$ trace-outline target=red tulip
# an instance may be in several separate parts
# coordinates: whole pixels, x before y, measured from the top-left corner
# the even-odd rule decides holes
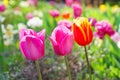
[[[35,61],[43,57],[44,55],[44,42],[45,34],[45,30],[40,31],[42,32],[36,33],[35,31],[28,29],[29,30],[24,29],[20,31],[20,49],[24,57],[27,59]]]
[[[72,27],[74,38],[77,43],[82,46],[86,46],[87,45],[91,42],[92,42],[93,34],[91,26],[91,24],[89,23],[87,18],[79,17],[75,19],[73,23],[73,27]]]

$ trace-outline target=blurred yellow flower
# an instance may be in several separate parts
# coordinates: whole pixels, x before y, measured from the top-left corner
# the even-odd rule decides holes
[[[7,6],[9,1],[7,0],[3,0],[3,4],[6,6]]]
[[[117,11],[119,7],[118,5],[113,5],[115,6],[112,6],[111,10],[113,13]]]
[[[101,4],[99,7],[102,12],[105,12],[106,10],[106,5],[105,4]]]

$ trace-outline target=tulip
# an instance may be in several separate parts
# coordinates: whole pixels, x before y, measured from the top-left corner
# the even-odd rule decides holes
[[[49,14],[54,18],[57,18],[60,14],[58,10],[52,10],[50,12],[49,10]]]
[[[71,18],[70,17],[70,13],[68,12],[66,12],[62,14],[62,18],[65,19]]]
[[[67,6],[71,6],[72,4],[77,3],[79,4],[80,2],[80,0],[65,0],[65,2]]]
[[[84,46],[86,59],[89,73],[90,80],[91,80],[91,75],[90,64],[88,58],[88,53],[86,47],[86,45],[90,44],[92,41],[93,35],[91,25],[88,20],[88,19],[83,17],[79,17],[74,20],[72,30],[73,30],[74,38],[77,43],[82,46]]]
[[[77,43],[82,46],[85,46],[92,42],[93,35],[92,31],[91,24],[89,23],[87,18],[79,17],[78,18],[74,20],[72,29],[73,29],[74,38]]]
[[[73,37],[72,32],[63,25],[58,25],[60,26],[56,27],[52,33],[52,36],[50,37],[49,38],[53,46],[54,50],[57,55],[64,56],[70,54],[72,50],[73,46]]]
[[[65,0],[65,2],[67,6],[71,6],[71,5],[73,2],[73,0]]]
[[[20,49],[23,55],[26,59],[35,61],[37,69],[39,76],[39,80],[42,80],[42,77],[39,64],[38,60],[42,58],[44,55],[44,44],[45,34],[45,30],[43,30],[38,33],[37,33],[34,31],[30,29],[22,29],[20,32]]]
[[[0,5],[0,12],[4,12],[5,10],[5,5],[1,4]]]
[[[66,57],[64,58],[66,63],[67,70],[68,72],[69,80],[73,80],[72,79],[69,66],[68,62],[67,55],[71,53],[73,46],[73,35],[71,31],[63,25],[60,25],[56,27],[53,32],[51,37],[49,37],[50,40],[53,46],[54,50],[54,51],[57,55],[64,56]]]
[[[37,33],[34,31],[30,29],[26,30],[27,29],[22,29],[20,32],[20,49],[23,55],[26,59],[33,60],[34,61],[39,59],[43,57],[44,55],[44,42],[45,34],[45,30],[40,31],[42,32]]]
[[[70,21],[66,20],[60,20],[58,23],[58,25],[63,25],[69,29],[71,30],[72,26],[72,23]]]
[[[74,16],[74,18],[80,17],[82,13],[82,8],[80,4],[74,4],[72,5]]]
[[[3,4],[6,6],[8,6],[9,2],[9,0],[3,0]]]

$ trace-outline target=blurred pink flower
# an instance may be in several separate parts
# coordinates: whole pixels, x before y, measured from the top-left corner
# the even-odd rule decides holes
[[[4,12],[5,10],[5,5],[1,4],[0,5],[0,12]]]
[[[64,56],[70,54],[72,50],[73,46],[73,36],[72,32],[63,25],[60,25],[56,27],[52,33],[52,36],[50,37],[49,38],[53,46],[54,50],[54,51],[57,55]]]
[[[98,21],[94,18],[88,18],[88,21],[92,24],[90,25],[95,26],[95,23]]]
[[[15,10],[16,11],[20,11],[20,8],[19,7],[15,7],[14,11]]]
[[[40,31],[42,32],[37,33],[34,31],[30,29],[22,29],[20,32],[20,49],[24,57],[29,60],[33,60],[34,61],[39,59],[43,57],[44,55],[44,42],[45,34],[45,30]]]
[[[65,0],[66,5],[69,6],[70,6],[75,3],[80,3],[80,0]]]
[[[106,34],[110,36],[112,36],[115,32],[112,28],[111,24],[107,21],[103,20],[99,22],[98,21],[95,25],[95,30],[96,28],[97,32],[95,32],[95,36],[97,36],[101,39],[103,39]]]
[[[71,30],[72,26],[72,23],[70,21],[66,20],[62,20],[58,22],[58,25],[63,25],[69,29]]]
[[[50,14],[53,18],[57,18],[60,14],[58,10],[52,10],[48,12],[50,13]]]
[[[109,37],[116,43],[118,43],[120,40],[120,34],[116,32],[111,36]]]
[[[67,6],[71,6],[73,2],[73,0],[67,0],[65,1]]]
[[[33,13],[29,12],[28,14],[27,12],[26,19],[28,20],[34,17]]]
[[[33,6],[37,6],[38,0],[27,0],[28,4]]]
[[[73,4],[72,6],[73,10],[74,18],[80,17],[82,13],[82,8],[80,4]]]
[[[55,1],[51,0],[49,3],[52,5],[55,5]]]

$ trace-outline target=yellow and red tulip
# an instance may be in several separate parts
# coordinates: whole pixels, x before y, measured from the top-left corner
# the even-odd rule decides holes
[[[88,20],[88,19],[83,17],[79,17],[75,19],[73,23],[73,27],[72,27],[74,38],[77,43],[82,46],[85,46],[92,42],[93,34],[91,25]]]

